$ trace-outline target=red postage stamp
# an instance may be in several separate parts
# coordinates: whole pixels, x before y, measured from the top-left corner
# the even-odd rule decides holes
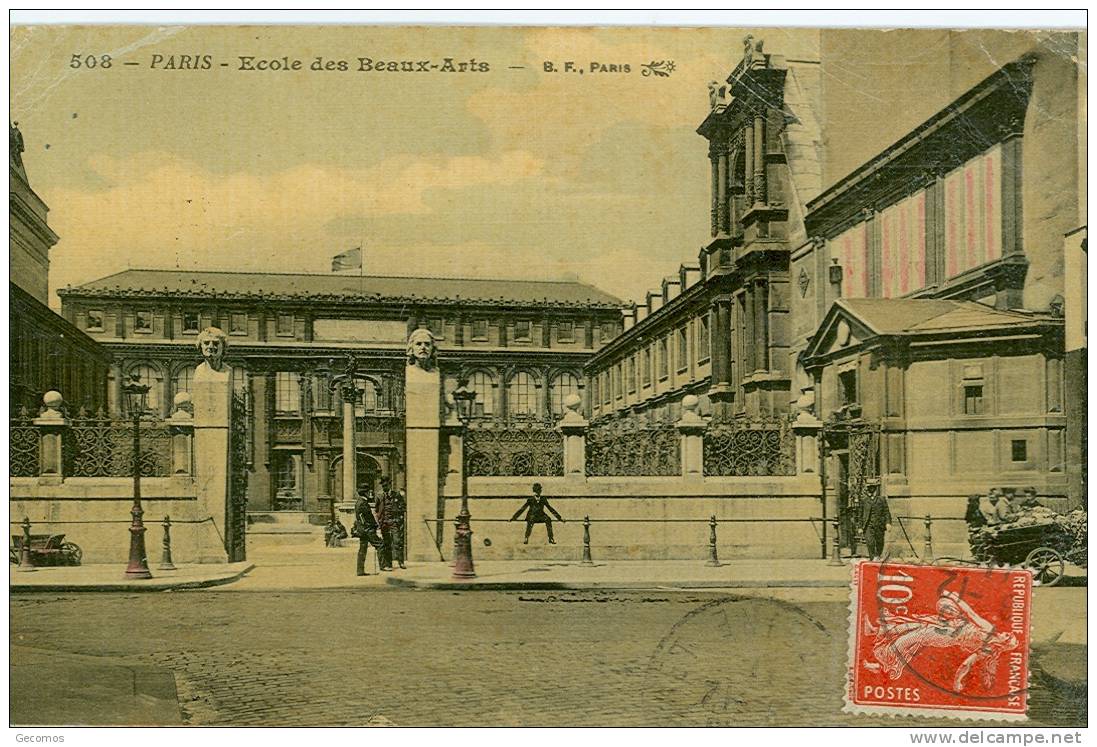
[[[1025,720],[1029,675],[1029,641],[1032,577],[1026,570],[952,566],[934,566],[864,561],[854,567],[846,711],[858,713],[922,714],[993,720]]]

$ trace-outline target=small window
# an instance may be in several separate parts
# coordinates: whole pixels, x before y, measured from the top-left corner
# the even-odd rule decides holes
[[[153,315],[151,311],[137,311],[135,321],[135,332],[150,333],[153,331]]]
[[[698,333],[697,348],[698,362],[703,362],[708,360],[711,355],[710,346],[711,348],[710,322],[708,314],[704,314],[698,318]]]
[[[86,329],[90,331],[102,331],[104,322],[104,312],[101,310],[90,310],[87,312]]]
[[[515,341],[524,342],[529,342],[531,338],[531,322],[527,320],[520,320],[515,323]]]
[[[488,339],[488,321],[485,319],[477,319],[472,322],[471,335],[473,340],[484,341]]]
[[[433,318],[428,320],[428,328],[437,341],[444,339],[444,320],[440,318]]]
[[[616,325],[612,322],[602,322],[600,332],[601,339],[603,342],[615,337]]]
[[[839,395],[841,406],[856,404],[858,402],[857,389],[857,373],[855,368],[838,373]]]
[[[983,386],[980,384],[976,385],[964,385],[964,414],[969,415],[983,415]]]
[[[230,314],[230,334],[239,335],[243,335],[247,334],[247,313],[234,312]]]
[[[1023,439],[1016,439],[1011,441],[1011,460],[1015,463],[1028,461],[1027,454],[1027,440]]]
[[[293,336],[294,332],[294,316],[291,314],[278,314],[277,321],[276,334],[279,336]]]
[[[190,312],[188,311],[183,313],[183,333],[196,333],[199,331],[200,323],[199,314],[196,312]]]
[[[572,321],[560,321],[557,326],[558,334],[558,341],[563,342],[570,342],[574,341],[574,325]]]
[[[686,330],[683,326],[677,330],[677,368],[679,372],[685,371],[688,366],[688,338]]]

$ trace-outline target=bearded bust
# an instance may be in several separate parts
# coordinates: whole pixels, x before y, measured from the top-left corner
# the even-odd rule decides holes
[[[195,344],[204,361],[195,368],[194,381],[225,381],[230,377],[231,369],[224,361],[224,356],[227,349],[227,337],[223,331],[215,327],[209,327],[201,331]]]

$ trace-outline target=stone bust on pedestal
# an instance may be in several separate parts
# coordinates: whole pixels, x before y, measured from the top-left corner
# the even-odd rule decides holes
[[[224,356],[227,349],[227,337],[223,331],[215,327],[208,327],[199,334],[196,345],[204,360],[204,361],[195,368],[194,382],[217,381],[228,381],[231,375],[231,367],[224,363]]]

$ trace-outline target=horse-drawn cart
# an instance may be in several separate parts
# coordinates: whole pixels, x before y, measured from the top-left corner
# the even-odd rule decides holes
[[[74,543],[65,541],[65,534],[40,535],[30,534],[29,553],[30,562],[34,566],[73,566],[80,565],[82,558],[82,549]],[[11,535],[12,545],[9,550],[9,561],[13,563],[19,563],[22,552],[24,541],[23,535]]]

